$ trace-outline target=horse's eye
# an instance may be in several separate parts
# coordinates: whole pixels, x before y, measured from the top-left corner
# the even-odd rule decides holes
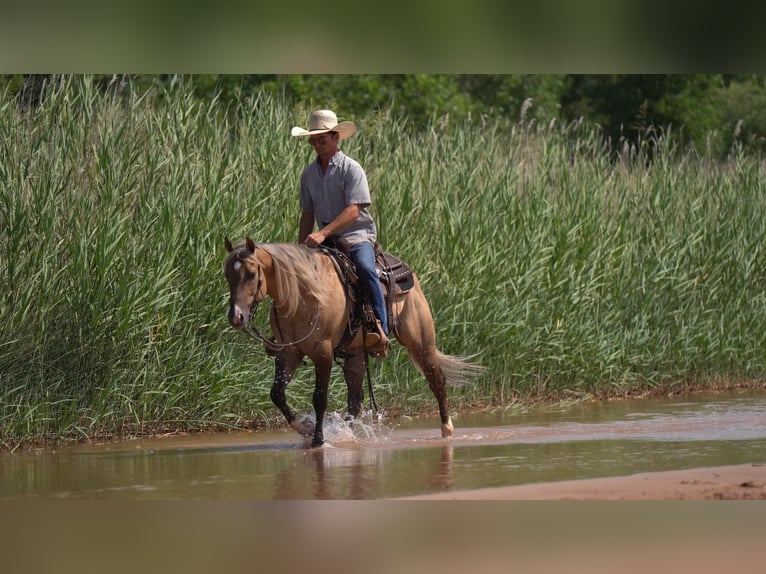
[[[246,271],[244,276],[246,281],[251,281],[255,278],[255,274],[251,271]]]

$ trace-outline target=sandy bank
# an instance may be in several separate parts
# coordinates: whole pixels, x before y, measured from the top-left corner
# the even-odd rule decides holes
[[[438,500],[717,500],[766,500],[766,464],[745,464],[741,465],[662,472],[643,473],[627,476],[485,488],[472,490],[443,492],[409,497],[409,499]]]

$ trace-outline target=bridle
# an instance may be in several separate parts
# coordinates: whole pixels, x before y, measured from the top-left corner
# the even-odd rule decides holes
[[[319,305],[317,302],[317,309],[310,329],[306,335],[295,341],[284,343],[277,343],[274,339],[264,336],[259,329],[255,326],[251,319],[248,323],[248,327],[241,330],[247,335],[254,339],[262,341],[267,348],[274,351],[283,350],[293,346],[297,345],[306,340],[312,335],[317,326],[319,314]],[[269,315],[273,314],[281,338],[284,338],[277,317],[273,302],[270,305]],[[250,308],[250,318],[252,319],[260,303],[256,298]]]

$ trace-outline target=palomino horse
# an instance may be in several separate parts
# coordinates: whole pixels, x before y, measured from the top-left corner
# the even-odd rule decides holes
[[[270,396],[291,427],[305,436],[313,436],[312,447],[324,444],[322,424],[327,405],[327,393],[335,352],[342,350],[346,358],[343,366],[348,392],[347,404],[349,416],[356,418],[360,414],[364,396],[363,385],[366,358],[363,345],[359,344],[361,333],[343,349],[340,345],[349,320],[349,307],[343,285],[330,257],[318,250],[299,244],[256,243],[248,237],[244,243],[234,247],[227,238],[225,243],[228,253],[224,263],[224,273],[230,286],[229,322],[234,329],[246,330],[250,322],[253,308],[268,296],[273,302],[270,318],[274,341],[263,341],[267,351],[275,357],[275,374]],[[428,303],[415,276],[413,289],[397,296],[393,304],[393,314],[397,319],[394,336],[407,350],[414,363],[424,375],[438,403],[442,437],[450,437],[454,431],[447,405],[446,384],[462,384],[469,375],[479,372],[479,367],[462,358],[442,354],[435,346],[435,328]],[[300,423],[286,401],[285,390],[304,357],[308,357],[315,365],[315,387],[312,401],[316,417],[312,430],[310,423]]]

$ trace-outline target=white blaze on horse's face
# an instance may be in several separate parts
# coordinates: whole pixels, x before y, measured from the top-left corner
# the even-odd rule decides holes
[[[248,325],[251,318],[251,309],[259,292],[259,278],[261,274],[257,260],[247,259],[235,259],[226,275],[230,286],[229,319],[231,326],[236,329],[245,329]]]

